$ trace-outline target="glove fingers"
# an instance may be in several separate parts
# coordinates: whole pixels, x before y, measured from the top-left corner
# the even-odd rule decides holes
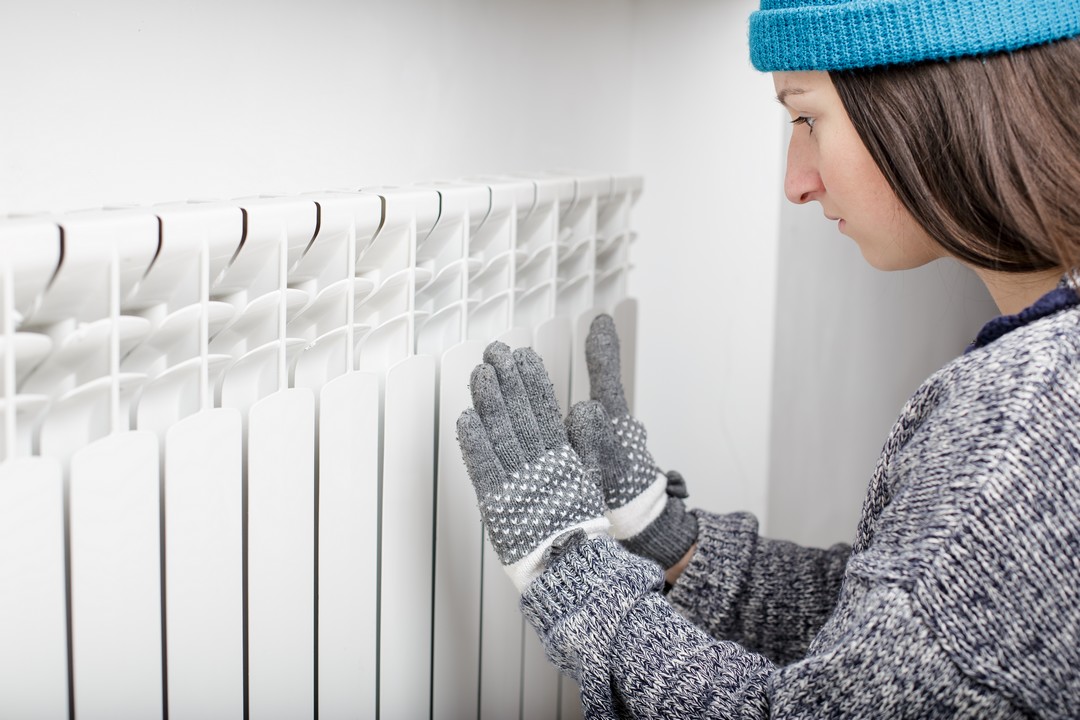
[[[592,321],[586,340],[586,357],[590,383],[590,395],[592,399],[601,402],[609,416],[614,418],[629,414],[621,378],[620,347],[613,319],[610,315],[601,314]]]
[[[500,480],[505,474],[492,446],[480,416],[471,408],[462,412],[457,421],[457,439],[472,483],[479,499],[488,495],[497,489]]]
[[[570,444],[588,470],[598,470],[602,465],[605,433],[610,435],[610,424],[602,405],[596,401],[582,401],[573,406],[566,419],[566,427]]]
[[[518,348],[512,352],[534,416],[538,426],[539,434],[545,448],[550,449],[559,448],[567,443],[567,435],[562,421],[560,408],[550,379],[539,355],[530,348]]]
[[[540,434],[540,430],[520,374],[510,349],[505,343],[493,342],[485,350],[483,360],[494,368],[509,418],[526,459],[535,458],[545,450]]]
[[[482,422],[495,455],[506,471],[513,471],[525,464],[526,458],[519,442],[500,389],[496,373],[492,366],[485,363],[477,366],[473,371],[470,381],[470,388],[474,407]]]
[[[574,405],[566,420],[566,424],[570,443],[588,470],[595,472],[596,481],[603,491],[605,502],[610,503],[617,491],[620,473],[625,474],[624,464],[616,451],[616,440],[611,422],[601,403],[597,401],[583,401]]]

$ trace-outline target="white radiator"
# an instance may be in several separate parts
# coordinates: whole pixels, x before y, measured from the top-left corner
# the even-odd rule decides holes
[[[491,339],[535,347],[545,360],[564,406],[589,395],[581,342],[597,312],[613,312],[621,333],[627,389],[632,392],[636,305],[626,294],[631,241],[630,212],[642,186],[637,176],[552,176],[481,179],[448,184],[93,211],[0,220],[2,403],[0,463],[0,718],[140,719],[277,718],[568,718],[578,712],[575,687],[559,680],[518,610],[516,593],[486,543],[454,434],[457,415],[468,405],[468,375]]]

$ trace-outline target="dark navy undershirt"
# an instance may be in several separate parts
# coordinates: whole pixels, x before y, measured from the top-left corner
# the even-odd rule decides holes
[[[1033,304],[1016,314],[996,317],[984,325],[973,342],[966,348],[965,353],[983,347],[1011,331],[1041,318],[1080,304],[1080,298],[1075,291],[1064,282],[1056,288],[1043,296]]]

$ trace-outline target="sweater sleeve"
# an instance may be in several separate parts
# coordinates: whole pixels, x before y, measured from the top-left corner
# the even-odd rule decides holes
[[[556,666],[579,682],[586,718],[775,718],[924,718],[951,717],[1016,718],[1025,716],[1000,696],[961,674],[914,612],[906,591],[887,585],[871,589],[845,618],[836,619],[841,631],[829,634],[829,641],[799,662],[781,667],[733,642],[714,639],[679,615],[657,590],[663,581],[659,566],[623,551],[615,542],[603,537],[583,542],[556,560],[522,595],[522,608]]]
[[[667,598],[682,615],[717,639],[732,640],[781,664],[800,659],[814,637],[835,608],[850,550],[847,544],[838,544],[828,549],[806,548],[787,541],[759,538],[757,520],[747,512],[719,515],[695,510],[699,524],[698,547],[693,558]]]

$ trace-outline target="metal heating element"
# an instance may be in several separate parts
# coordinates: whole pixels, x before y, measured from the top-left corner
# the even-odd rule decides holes
[[[573,684],[561,681],[519,613],[516,593],[486,542],[455,436],[456,417],[469,404],[468,377],[489,341],[534,346],[545,360],[563,405],[589,396],[582,343],[590,321],[600,311],[614,314],[622,340],[625,379],[631,403],[637,304],[626,296],[631,244],[630,213],[642,186],[636,176],[551,175],[193,203],[0,219],[0,351],[2,359],[0,462],[0,718],[138,719],[279,718],[568,718],[580,713]]]

